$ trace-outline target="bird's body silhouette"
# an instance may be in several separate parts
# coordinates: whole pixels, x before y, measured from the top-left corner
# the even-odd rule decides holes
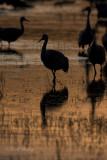
[[[98,10],[98,14],[97,17],[100,18],[107,18],[107,3],[100,1],[100,2],[97,0],[96,1],[95,5],[96,3],[96,9]]]
[[[100,12],[99,10],[97,17],[98,15],[98,18],[107,18],[107,7],[103,8]]]
[[[89,17],[91,12],[91,8],[89,7],[86,8],[81,11],[88,11],[87,20],[86,28],[80,32],[78,40],[79,49],[82,45],[82,49],[84,50],[85,45],[89,45],[89,47],[93,39],[94,34],[94,30],[92,29],[91,28]]]
[[[39,42],[42,40],[44,40],[44,42],[41,53],[41,59],[44,65],[52,71],[54,78],[55,81],[55,73],[56,71],[61,69],[65,72],[67,72],[69,67],[69,65],[68,58],[64,56],[61,52],[54,50],[47,50],[46,48],[48,41],[48,37],[45,33],[42,37]]]
[[[20,20],[21,28],[4,28],[0,30],[0,39],[4,41],[7,41],[9,44],[9,49],[10,47],[10,43],[16,41],[24,32],[24,28],[23,21],[29,21],[23,17],[21,17]]]
[[[2,39],[0,37],[0,41],[2,47]],[[0,28],[0,32],[2,29],[3,28]]]
[[[106,7],[107,7],[107,3],[100,1],[96,0],[95,2],[96,8],[99,12],[100,11]]]
[[[102,42],[104,47],[106,50],[107,52],[107,22],[106,25],[106,31],[103,36],[102,38]]]
[[[102,75],[102,64],[105,62],[106,58],[105,51],[104,47],[97,44],[96,43],[96,38],[94,35],[94,39],[92,44],[88,49],[88,57],[90,61],[93,65],[94,67],[95,75],[96,77],[96,71],[95,64],[100,64],[101,66],[101,71],[100,69],[101,73],[101,77]]]
[[[0,4],[3,4],[4,2],[4,0],[0,0]]]

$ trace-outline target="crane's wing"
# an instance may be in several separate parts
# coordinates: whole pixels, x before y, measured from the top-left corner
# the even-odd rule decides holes
[[[67,67],[66,71],[68,68],[68,58],[65,57],[61,52],[54,50],[47,50],[46,52],[46,56],[48,61],[53,68],[56,68],[56,70],[59,69],[64,69],[66,65]]]
[[[19,37],[20,35],[20,29],[16,28],[3,28],[5,29],[1,29],[0,32],[0,38],[4,40],[8,40],[9,38],[13,39]]]
[[[84,30],[82,30],[79,35],[78,42],[79,47],[81,45],[82,45],[83,40],[85,39],[86,31]]]
[[[63,61],[65,57],[61,52],[54,50],[47,50],[46,52],[47,58],[50,62],[55,63],[59,63],[63,62]]]
[[[90,44],[92,42],[94,35],[94,30],[92,29],[88,31],[86,29],[82,31],[81,31],[79,35],[78,44],[79,46],[87,44]]]

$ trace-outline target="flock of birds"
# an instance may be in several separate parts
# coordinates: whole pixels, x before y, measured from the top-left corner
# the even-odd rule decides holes
[[[96,75],[96,70],[95,66],[96,64],[100,64],[101,66],[100,74],[102,77],[102,66],[103,64],[106,60],[107,43],[107,24],[106,27],[106,32],[103,36],[102,38],[102,42],[103,46],[97,44],[96,39],[96,34],[98,26],[98,23],[95,24],[95,28],[93,30],[91,27],[89,17],[90,17],[91,9],[92,8],[88,7],[84,9],[81,11],[86,11],[88,12],[87,17],[87,21],[86,28],[80,32],[78,41],[79,49],[82,45],[82,49],[84,50],[85,45],[89,45],[88,51],[88,55],[89,61],[93,64],[94,68],[95,75],[94,78]],[[98,11],[98,18],[107,18],[107,4],[103,2],[104,3],[96,1],[96,7]]]
[[[105,48],[107,51],[107,31],[104,35],[102,39],[102,44],[103,42],[104,47],[97,44],[96,42],[96,38],[97,24],[96,24],[94,29],[91,28],[90,21],[89,19],[91,11],[91,7],[88,7],[82,10],[83,12],[86,11],[88,12],[87,17],[87,19],[86,28],[80,32],[78,40],[78,45],[80,49],[81,46],[83,51],[84,50],[86,45],[89,45],[88,52],[88,57],[90,62],[92,63],[94,67],[95,74],[94,78],[96,75],[96,70],[95,66],[96,64],[100,64],[101,66],[101,77],[102,75],[102,66],[103,64],[106,60],[106,55]],[[44,65],[52,71],[53,77],[53,82],[55,83],[56,76],[55,75],[56,71],[61,69],[65,72],[67,72],[69,68],[69,62],[68,58],[63,55],[64,54],[56,50],[47,50],[46,48],[48,41],[48,36],[49,35],[43,34],[42,38],[38,41],[44,40],[44,41],[41,52],[41,59]],[[28,21],[25,17],[21,17],[20,19],[20,23],[21,27],[19,28],[0,28],[0,40],[7,41],[9,45],[9,49],[10,47],[10,43],[17,40],[24,32],[24,27],[23,23],[24,21]],[[105,10],[105,7],[107,10],[107,5],[102,5],[98,3],[96,3],[96,7],[99,11],[98,16],[99,18],[100,12],[101,12]]]

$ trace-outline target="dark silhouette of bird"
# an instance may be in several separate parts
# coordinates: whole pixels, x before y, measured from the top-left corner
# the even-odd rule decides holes
[[[98,9],[98,13],[97,17],[100,18],[107,18],[107,3],[100,1],[96,0],[96,4],[95,2],[96,6],[97,11]]]
[[[96,75],[96,71],[95,64],[100,64],[101,66],[100,74],[101,72],[100,76],[102,76],[102,64],[105,62],[106,58],[105,51],[104,47],[97,44],[96,43],[96,35],[94,35],[94,38],[92,44],[88,49],[88,57],[91,63],[93,64],[95,73],[94,78]],[[95,31],[96,33],[97,27],[97,26],[96,24]]]
[[[2,47],[2,39],[0,37],[0,41]],[[2,29],[4,28],[0,28],[0,32]]]
[[[98,20],[98,26],[105,27],[105,32],[102,37],[102,43],[106,51],[107,51],[107,21],[105,20]]]
[[[80,32],[78,40],[79,49],[82,45],[82,49],[84,52],[84,49],[85,45],[89,45],[89,47],[93,39],[94,34],[94,30],[92,29],[91,28],[89,17],[91,12],[91,8],[89,7],[86,8],[81,11],[87,11],[88,13],[87,17],[87,21],[86,28]]]
[[[104,34],[102,38],[102,42],[104,47],[106,50],[107,52],[107,24],[106,27],[106,32]]]
[[[54,79],[52,80],[55,81],[56,77],[55,75],[56,71],[61,69],[65,72],[67,72],[69,67],[69,65],[68,58],[64,56],[61,52],[54,50],[47,50],[46,48],[48,41],[48,35],[44,34],[43,34],[42,38],[37,42],[41,42],[39,41],[44,40],[44,42],[41,53],[41,59],[44,65],[52,71]]]
[[[0,0],[0,4],[3,4],[4,2],[4,0]]]
[[[106,6],[107,8],[107,3],[106,3],[103,1],[104,2],[96,0],[95,2],[96,8],[98,11],[98,12],[105,8]]]
[[[100,11],[98,13],[98,18],[107,18],[107,7],[104,8]]]
[[[16,41],[24,32],[24,28],[23,21],[28,21],[25,17],[21,17],[20,20],[21,28],[4,28],[0,30],[0,39],[8,42],[9,44],[9,49],[10,47],[10,43]]]

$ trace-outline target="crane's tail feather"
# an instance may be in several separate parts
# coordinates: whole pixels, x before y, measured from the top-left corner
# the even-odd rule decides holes
[[[63,66],[63,70],[64,72],[68,72],[69,66],[69,61],[67,57],[65,57],[65,61]]]

